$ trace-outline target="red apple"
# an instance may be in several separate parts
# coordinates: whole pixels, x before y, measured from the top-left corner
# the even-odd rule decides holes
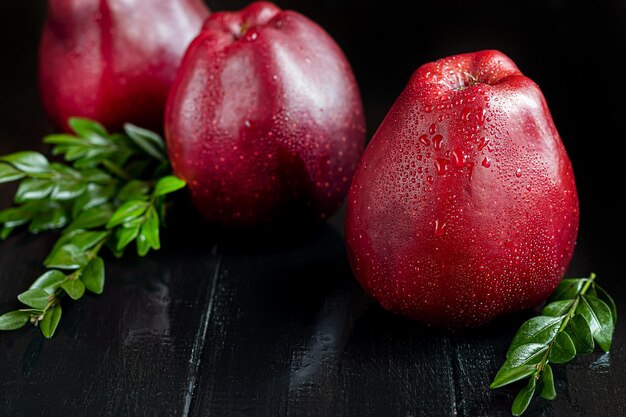
[[[168,93],[185,50],[190,42],[198,33],[209,12],[201,0],[50,0],[39,52],[39,73],[41,93],[45,109],[56,126],[67,129],[66,120],[72,116],[82,116],[98,120],[112,130],[118,129],[126,122],[132,122],[149,128],[161,130],[165,105]]]
[[[187,181],[196,207],[209,220],[226,226],[247,227],[282,220],[286,217],[301,219],[324,219],[340,208],[364,145],[364,117],[358,88],[349,64],[339,47],[323,29],[302,15],[292,11],[282,11],[271,3],[257,2],[238,12],[215,13],[206,21],[202,33],[190,44],[171,92],[166,113],[166,135],[170,157],[175,173]]]
[[[541,91],[536,84],[523,75],[510,59],[498,51],[484,51],[450,57],[419,67],[386,117],[364,153],[352,183],[348,199],[346,230],[350,260],[355,274],[364,289],[386,308],[430,325],[454,328],[479,325],[503,314],[533,307],[544,301],[555,288],[567,269],[575,246],[579,216],[578,200],[572,168]]]

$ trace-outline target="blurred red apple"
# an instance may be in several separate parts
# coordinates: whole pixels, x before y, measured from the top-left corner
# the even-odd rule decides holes
[[[575,246],[579,216],[578,200],[572,168],[541,91],[536,84],[523,75],[509,58],[497,51],[484,51],[447,58],[420,67],[386,117],[365,152],[353,180],[348,199],[346,230],[350,259],[355,274],[364,289],[388,309],[406,315],[426,324],[447,327],[477,326],[503,314],[533,307],[544,301],[555,288],[567,269]]]
[[[333,214],[340,206],[346,194],[364,144],[364,118],[359,91],[350,67],[342,51],[325,31],[304,16],[292,11],[282,11],[271,3],[257,2],[239,12],[215,13],[207,20],[201,33],[188,48],[171,93],[166,114],[166,135],[170,157],[175,173],[187,181],[196,207],[207,219],[224,225],[248,227],[286,219],[323,219]]]
[[[168,93],[185,50],[190,42],[198,33],[209,12],[201,0],[50,0],[39,53],[39,79],[44,106],[55,126],[66,129],[67,119],[72,116],[88,117],[99,121],[112,130],[118,129],[126,122],[132,122],[148,128],[161,130],[165,105]]]

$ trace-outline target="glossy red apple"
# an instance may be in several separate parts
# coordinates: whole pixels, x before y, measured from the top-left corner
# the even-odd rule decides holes
[[[166,117],[166,135],[170,157],[175,173],[187,181],[196,207],[209,220],[226,226],[249,227],[291,219],[325,219],[339,208],[346,194],[364,144],[364,118],[359,92],[351,69],[342,51],[325,31],[304,16],[292,11],[282,11],[271,3],[257,2],[238,12],[215,13],[207,20],[201,33],[189,47],[170,95]]]
[[[387,309],[406,315],[426,324],[452,328],[479,325],[503,314],[537,306],[549,296],[565,273],[574,250],[579,218],[578,199],[571,165],[539,87],[521,73],[510,59],[498,51],[484,51],[446,58],[420,67],[386,117],[364,153],[352,183],[348,199],[346,230],[350,259],[355,274],[364,289]]]
[[[67,119],[72,116],[81,116],[98,120],[112,130],[118,129],[126,122],[132,122],[149,128],[161,130],[167,96],[186,47],[197,34],[209,12],[201,0],[49,0],[47,16],[40,45],[39,58],[40,89],[44,106],[54,124],[60,128],[66,128]]]

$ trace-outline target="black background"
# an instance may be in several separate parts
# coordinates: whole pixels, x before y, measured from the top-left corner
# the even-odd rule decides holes
[[[170,231],[164,250],[149,260],[111,261],[106,294],[66,307],[58,336],[45,344],[34,329],[0,335],[0,415],[125,415],[190,415],[241,416],[301,415],[324,416],[507,415],[514,388],[490,393],[486,387],[501,362],[508,340],[527,314],[506,318],[470,335],[432,331],[385,312],[367,300],[354,283],[344,257],[340,214],[326,226],[297,238],[249,237],[245,243],[204,228],[190,236],[183,230]],[[543,90],[574,167],[581,205],[581,221],[578,243],[569,276],[583,276],[594,270],[622,308],[626,297],[622,282],[625,224],[622,205],[626,170],[626,149],[623,128],[626,111],[626,1],[583,2],[559,0],[516,1],[296,0],[276,2],[280,6],[300,11],[319,23],[337,40],[351,62],[362,91],[370,137],[418,65],[449,55],[484,49],[499,49],[512,58]],[[26,149],[46,150],[38,140],[50,130],[38,98],[36,75],[37,45],[46,7],[43,0],[3,0],[0,4],[0,154]],[[620,320],[612,354],[581,359],[556,371],[559,398],[551,403],[535,400],[528,415],[626,415],[625,369],[624,328]],[[40,262],[52,240],[18,236],[0,244],[0,310],[16,308],[15,298],[41,270]],[[237,9],[248,1],[210,1],[212,10]],[[0,189],[2,208],[10,203],[11,186]]]

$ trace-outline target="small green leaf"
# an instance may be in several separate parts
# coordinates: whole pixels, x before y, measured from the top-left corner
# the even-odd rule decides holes
[[[565,330],[570,337],[578,354],[586,354],[591,353],[594,349],[594,343],[589,324],[583,315],[579,314],[575,314],[569,322]]]
[[[68,219],[66,211],[63,207],[56,205],[48,205],[46,210],[43,210],[34,216],[28,228],[32,234],[37,234],[45,231],[59,229],[65,226]]]
[[[7,227],[13,228],[27,223],[31,220],[34,215],[34,211],[25,205],[23,206],[15,207],[11,207],[0,211],[0,223],[4,224]]]
[[[7,155],[0,157],[0,160],[7,162],[19,170],[29,174],[35,174],[44,173],[49,171],[49,163],[45,156],[37,152],[28,151],[24,151]]]
[[[11,311],[0,316],[0,330],[15,330],[20,328],[24,326],[29,322],[30,318],[30,313],[22,311]]]
[[[104,287],[105,277],[105,273],[104,262],[101,257],[96,257],[86,266],[81,275],[81,280],[86,288],[88,290],[96,294],[102,294]]]
[[[536,369],[536,365],[525,365],[520,367],[512,368],[501,368],[494,379],[490,386],[491,390],[497,388],[510,384],[526,377],[534,373]]]
[[[77,300],[81,298],[84,294],[85,290],[85,284],[80,280],[76,279],[74,280],[69,280],[63,283],[61,287],[73,300]]]
[[[47,306],[50,294],[44,290],[39,288],[34,288],[26,291],[18,295],[18,300],[24,304],[34,308],[42,310]]]
[[[47,144],[58,145],[67,145],[80,146],[84,146],[88,143],[84,139],[74,136],[66,134],[51,134],[43,138],[43,142]]]
[[[583,315],[589,324],[592,336],[602,350],[608,352],[611,346],[614,327],[611,310],[604,302],[597,298],[590,295],[583,295],[577,308],[577,312]]]
[[[541,314],[545,316],[557,317],[562,316],[567,314],[569,310],[572,306],[575,300],[571,299],[567,300],[556,301],[546,305],[543,309]]]
[[[116,210],[109,220],[106,227],[110,229],[121,224],[132,220],[144,214],[145,210],[146,210],[150,204],[144,201],[134,200],[130,200],[125,203]]]
[[[20,184],[16,193],[15,198],[15,203],[22,203],[27,201],[40,200],[48,197],[55,185],[50,180],[44,179],[25,179]]]
[[[582,279],[563,279],[548,300],[548,303],[551,303],[555,301],[572,299],[576,297],[581,290],[584,285],[588,280],[586,277]]]
[[[87,251],[95,246],[108,236],[109,236],[110,232],[106,231],[88,231],[86,232],[80,232],[73,235],[70,241],[72,245],[77,247],[83,251]]]
[[[58,181],[54,186],[51,193],[50,198],[53,200],[70,200],[76,198],[85,192],[86,188],[86,184],[80,181]]]
[[[157,213],[154,207],[150,207],[147,213],[145,222],[141,228],[141,233],[145,238],[148,245],[152,248],[156,250],[160,249],[159,222],[159,218]]]
[[[57,270],[50,270],[41,275],[36,281],[31,284],[30,289],[39,289],[46,290],[47,293],[50,294],[63,282],[66,280],[66,275],[61,272]]]
[[[83,118],[73,117],[68,120],[68,124],[71,129],[77,134],[85,138],[95,135],[104,137],[108,136],[108,133],[104,127],[104,126],[97,122],[89,119]]]
[[[124,186],[121,189],[117,195],[117,198],[121,201],[136,200],[140,200],[144,201],[149,198],[148,193],[150,190],[150,185],[144,181],[136,180],[131,180]]]
[[[598,295],[601,300],[605,302],[610,309],[613,317],[613,324],[615,325],[617,321],[617,310],[615,302],[611,296],[601,287],[597,285],[595,285],[595,289],[597,290]]]
[[[20,171],[16,169],[10,165],[2,163],[0,163],[0,183],[4,183],[13,181],[21,179],[25,177],[26,175]]]
[[[158,160],[163,160],[167,158],[165,151],[165,146],[162,138],[155,133],[129,123],[124,125],[124,131],[135,144],[146,153]]]
[[[511,411],[513,416],[521,416],[525,411],[530,403],[535,391],[536,386],[536,382],[535,378],[530,378],[528,383],[518,394],[514,400],[512,406]]]
[[[140,226],[138,224],[137,226],[117,228],[117,239],[116,250],[121,251],[125,249],[137,236],[140,230]]]
[[[108,222],[112,215],[112,211],[109,205],[103,205],[101,206],[93,207],[82,212],[79,215],[66,229],[64,233],[79,229],[89,229],[104,226]]]
[[[46,312],[44,316],[39,325],[42,333],[46,338],[50,339],[54,334],[59,323],[62,313],[61,305],[57,305]]]
[[[565,363],[571,361],[575,357],[576,353],[575,345],[569,335],[565,332],[561,332],[557,334],[557,335],[552,346],[549,356],[549,361],[554,363],[559,364]]]
[[[66,244],[53,253],[49,260],[47,258],[45,265],[47,268],[68,269],[77,269],[87,264],[87,257],[86,253],[74,245],[70,244]]]
[[[115,191],[115,187],[111,186],[105,186],[92,183],[89,183],[84,193],[76,199],[72,212],[74,218],[78,217],[81,211],[100,206],[108,202],[112,197]]]
[[[516,334],[507,353],[507,356],[521,345],[532,343],[548,344],[554,337],[558,331],[563,319],[562,317],[555,317],[539,316],[530,319],[522,325]]]
[[[137,236],[136,240],[137,250],[138,255],[141,257],[145,256],[148,252],[150,248],[150,245],[145,235],[141,233]]]
[[[15,228],[9,227],[5,225],[0,231],[0,240],[5,240],[11,233],[14,229]]]
[[[542,386],[540,393],[541,397],[547,400],[554,400],[556,397],[556,393],[552,370],[549,364],[546,364],[541,376]]]
[[[160,196],[174,192],[185,187],[186,185],[185,181],[175,176],[167,176],[160,179],[157,183],[155,187],[154,194],[156,196]]]

